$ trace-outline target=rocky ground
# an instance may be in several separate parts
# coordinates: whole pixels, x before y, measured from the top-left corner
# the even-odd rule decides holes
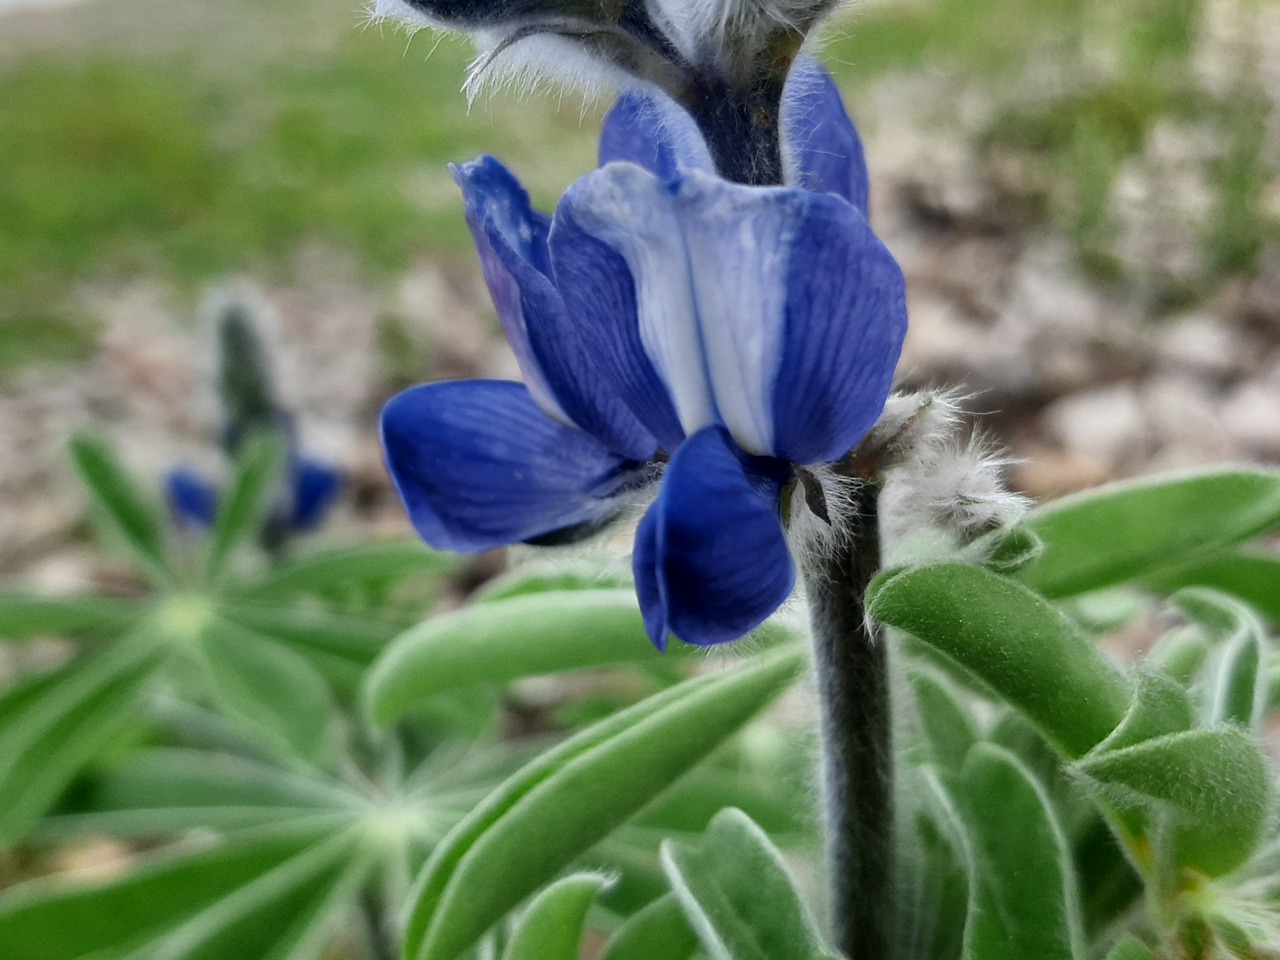
[[[1044,220],[1013,213],[1027,194],[1026,171],[990,150],[977,134],[991,101],[953,87],[954,78],[926,73],[883,79],[858,99],[874,172],[874,221],[907,272],[912,324],[900,375],[904,385],[956,384],[972,395],[970,406],[1018,460],[1011,483],[1036,497],[1052,497],[1118,477],[1232,461],[1280,463],[1280,248],[1265,248],[1255,272],[1212,284],[1212,291],[1179,308],[1158,301],[1145,277],[1179,271],[1197,216],[1197,159],[1204,133],[1172,123],[1157,125],[1140,157],[1125,166],[1110,199],[1121,215],[1117,255],[1128,268],[1123,280],[1100,281],[1084,269],[1070,240]],[[102,562],[83,544],[82,511],[61,442],[75,428],[107,430],[132,468],[154,479],[174,460],[206,461],[215,419],[209,379],[209,339],[190,318],[189,298],[160,276],[86,285],[75,295],[101,326],[100,349],[87,364],[25,371],[0,387],[0,576],[67,590],[103,576]],[[373,421],[382,399],[414,376],[512,375],[515,365],[497,334],[479,275],[467,252],[418,262],[395,283],[374,289],[331,249],[301,253],[288,282],[237,279],[274,317],[274,336],[289,349],[281,370],[283,392],[299,411],[305,446],[342,464],[353,481],[340,526],[404,530],[381,468]],[[1221,43],[1232,22],[1230,4],[1209,5],[1223,23],[1206,22],[1204,44]],[[1272,17],[1268,82],[1278,98],[1280,20]],[[1261,200],[1280,209],[1280,194],[1273,188]]]

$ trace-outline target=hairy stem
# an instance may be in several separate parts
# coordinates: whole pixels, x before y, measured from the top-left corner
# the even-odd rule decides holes
[[[726,179],[751,186],[779,185],[784,181],[780,128],[780,113],[784,79],[785,75],[762,80],[742,88],[705,77],[698,79],[683,100],[704,136],[719,174]]]
[[[838,547],[816,564],[807,581],[822,718],[823,781],[833,930],[837,947],[853,960],[892,960],[894,939],[893,780],[889,677],[886,645],[865,616],[865,592],[879,565],[878,485],[868,482],[860,488],[857,528],[846,532]]]

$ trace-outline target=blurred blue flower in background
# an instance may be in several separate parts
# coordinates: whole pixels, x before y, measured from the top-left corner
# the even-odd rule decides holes
[[[665,464],[660,489],[638,527],[632,565],[648,633],[661,649],[671,635],[699,646],[731,641],[753,630],[790,595],[796,576],[782,517],[783,492],[805,468],[843,458],[875,423],[887,397],[907,326],[901,269],[866,224],[867,179],[861,144],[831,80],[816,64],[804,63],[789,80],[781,117],[790,186],[747,187],[718,177],[696,125],[675,102],[656,92],[626,94],[606,119],[600,143],[601,168],[570,186],[552,218],[535,211],[515,177],[491,157],[455,169],[486,280],[526,382],[464,381],[419,386],[394,397],[383,411],[382,432],[390,472],[418,532],[436,548],[475,552],[517,542],[567,542],[598,529],[632,503]]]
[[[270,521],[296,533],[310,532],[322,525],[342,492],[342,475],[336,468],[324,462],[304,457],[296,457],[290,467],[286,493]],[[218,508],[219,492],[216,484],[198,471],[185,466],[170,469],[165,479],[165,492],[172,515],[179,525],[203,529],[212,526]]]

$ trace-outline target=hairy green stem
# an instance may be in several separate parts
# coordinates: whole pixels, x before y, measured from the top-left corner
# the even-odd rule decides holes
[[[887,647],[866,616],[864,595],[879,566],[878,485],[869,481],[860,488],[855,529],[844,531],[838,545],[809,572],[807,581],[821,712],[823,781],[832,923],[836,946],[852,960],[889,960],[893,957],[895,904],[891,714]]]

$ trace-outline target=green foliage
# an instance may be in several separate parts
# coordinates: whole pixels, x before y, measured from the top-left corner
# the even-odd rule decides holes
[[[700,845],[696,847],[667,840],[663,847],[663,865],[677,899],[705,951],[715,960],[834,960],[799,895],[782,856],[763,831],[739,810],[727,809],[713,818]]]
[[[698,940],[688,923],[679,901],[673,894],[665,894],[638,911],[622,925],[608,942],[600,960],[690,960],[698,945]]]
[[[1081,755],[1106,737],[1121,721],[1130,698],[1125,680],[1047,601],[1019,584],[982,569],[954,563],[941,563],[909,570],[889,572],[873,584],[869,596],[869,614],[878,621],[906,631],[962,665],[1029,716],[1070,755]]]
[[[1019,579],[1047,597],[1058,599],[1144,577],[1157,576],[1168,570],[1225,550],[1280,525],[1280,473],[1226,470],[1172,478],[1161,477],[1119,484],[1063,499],[1038,510],[1028,525],[1047,545],[1039,560],[1019,572]]]
[[[999,748],[987,744],[974,746],[951,789],[963,828],[970,873],[970,901],[963,948],[964,960],[1018,960],[1027,956],[1048,960],[1080,960],[1084,955],[1076,883],[1069,848],[1044,789],[1016,757]]]
[[[405,955],[416,960],[449,960],[473,943],[502,915],[575,858],[581,856],[729,738],[792,680],[804,660],[796,650],[781,650],[726,674],[694,679],[656,695],[584,731],[537,759],[489,797],[435,850],[419,885],[405,941]]]
[[[587,913],[597,895],[607,884],[606,878],[596,874],[578,873],[550,885],[534,898],[524,913],[502,956],[502,960],[578,960]]]

